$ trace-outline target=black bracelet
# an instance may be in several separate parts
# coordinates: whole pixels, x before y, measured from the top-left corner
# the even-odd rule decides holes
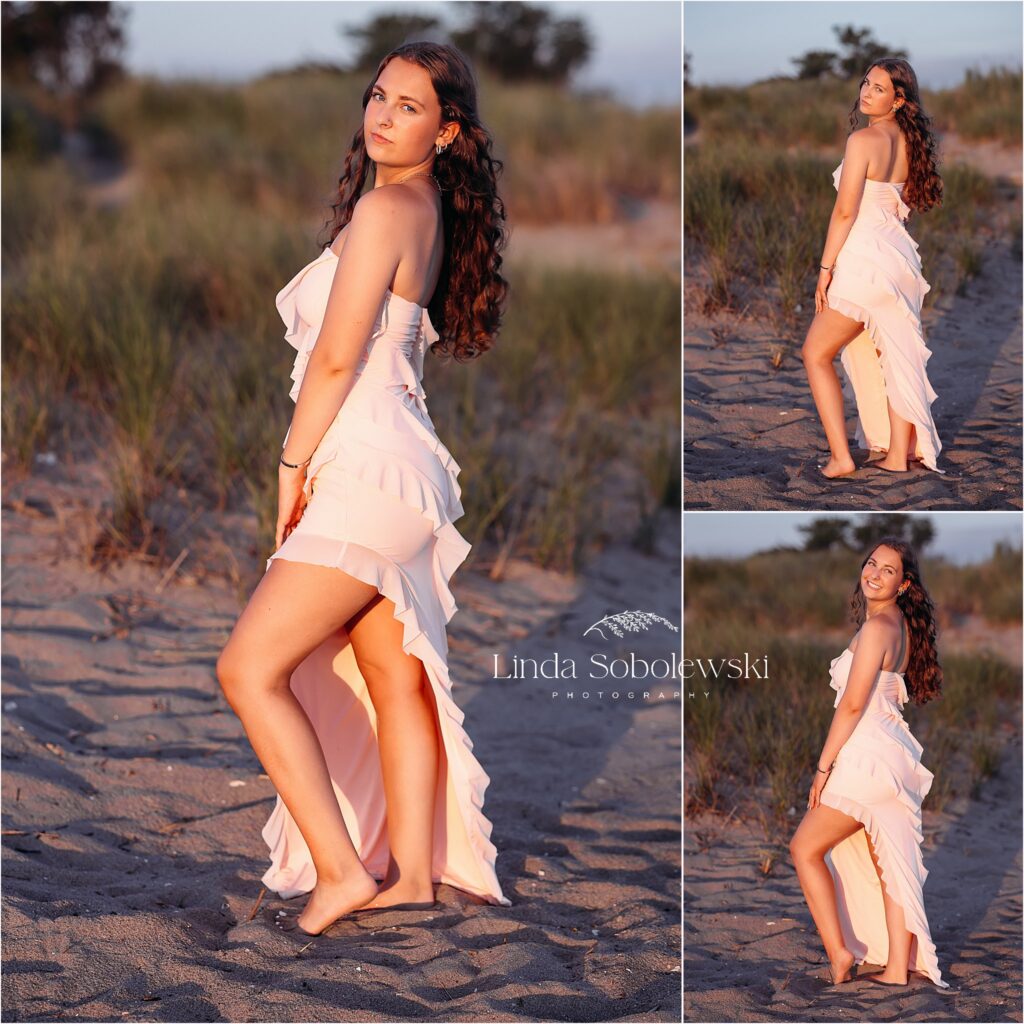
[[[312,456],[303,462],[296,464],[292,464],[284,460],[282,455],[279,460],[280,464],[288,468],[300,468],[308,464],[311,460]]]
[[[830,769],[824,770],[820,768],[816,766],[817,771],[826,774],[830,774],[834,766],[834,761],[833,765],[828,768]]]

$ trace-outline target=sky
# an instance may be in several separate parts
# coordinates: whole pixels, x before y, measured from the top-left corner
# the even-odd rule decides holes
[[[336,2],[300,0],[235,0],[231,2],[204,0],[150,0],[122,4],[129,10],[125,62],[131,71],[169,77],[205,77],[236,81],[307,60],[344,61],[354,54],[349,38],[339,33],[339,26],[364,24],[376,15],[394,12],[432,14],[446,24],[458,24],[464,4],[449,2]],[[532,4],[549,9],[554,18],[580,17],[591,31],[593,46],[589,62],[571,81],[581,87],[607,87],[631,107],[681,102],[681,5],[675,0],[621,0],[617,2],[557,2]]]
[[[812,512],[802,513],[776,512],[689,512],[684,515],[683,541],[686,554],[700,556],[745,556],[780,544],[803,545],[803,536],[797,528],[825,515],[856,519],[856,514]],[[935,530],[935,539],[927,548],[928,555],[941,555],[951,562],[960,565],[984,560],[989,557],[997,540],[1007,541],[1019,548],[1022,544],[1022,518],[1019,512],[926,512]]]
[[[778,74],[792,75],[795,68],[790,59],[812,50],[839,50],[832,24],[870,28],[875,39],[887,46],[905,50],[923,88],[936,89],[959,85],[967,67],[987,68],[1001,64],[1015,68],[1021,67],[1022,39],[1022,3],[1018,0],[924,0],[848,3],[829,0],[686,0],[684,7],[684,48],[690,56],[690,82],[696,85],[725,84],[741,85]]]

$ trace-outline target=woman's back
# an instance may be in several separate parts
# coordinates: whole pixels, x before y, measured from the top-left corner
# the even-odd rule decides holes
[[[896,126],[873,125],[862,130],[872,142],[872,147],[868,162],[866,180],[899,185],[906,182],[909,174],[909,155],[906,140],[901,130]]]

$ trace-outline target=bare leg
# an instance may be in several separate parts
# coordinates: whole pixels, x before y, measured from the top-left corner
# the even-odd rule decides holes
[[[442,745],[430,683],[421,660],[402,649],[403,626],[395,617],[395,605],[382,595],[360,612],[349,626],[349,633],[360,672],[364,677],[378,720],[378,742],[387,808],[387,823],[391,859],[382,890],[365,908],[383,907],[401,903],[429,903],[434,901],[432,874],[435,798]]]
[[[854,968],[855,956],[845,946],[840,926],[834,880],[824,860],[824,853],[863,826],[857,820],[826,805],[819,805],[807,812],[790,843],[790,850],[800,883],[829,960],[834,979],[839,983]]]
[[[340,916],[368,902],[377,892],[377,884],[361,863],[345,825],[316,733],[289,685],[291,673],[306,656],[379,593],[375,588],[337,569],[278,559],[272,562],[239,619],[217,663],[217,675],[229,703],[241,719],[251,745],[307,843],[317,874],[317,883],[297,923],[305,931],[317,934]]]
[[[885,915],[889,946],[889,952],[885,969],[874,976],[879,980],[906,984],[908,979],[910,950],[914,934],[906,929],[904,912],[901,904],[897,903],[889,894],[882,877],[881,868],[869,835],[865,832],[868,848],[882,887]]]
[[[902,418],[896,413],[891,404],[887,402],[890,425],[890,444],[886,457],[876,463],[880,467],[897,472],[905,472],[908,468],[907,463],[910,452],[910,445],[915,432],[914,424]]]
[[[831,458],[822,471],[828,478],[855,470],[855,464],[850,453],[847,436],[841,384],[833,364],[836,356],[842,348],[862,332],[863,325],[827,307],[815,315],[807,334],[801,353],[819,416],[822,422],[831,451]]]

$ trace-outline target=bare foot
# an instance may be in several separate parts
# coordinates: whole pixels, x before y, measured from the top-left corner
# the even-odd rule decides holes
[[[883,459],[878,460],[871,464],[875,467],[897,473],[903,473],[908,471],[907,459],[900,461],[893,459],[888,455]]]
[[[318,881],[315,886],[306,905],[296,921],[298,928],[309,935],[319,935],[339,918],[364,905],[375,896],[378,890],[377,883],[369,873],[363,870],[357,875],[352,875],[340,881]]]
[[[828,462],[820,467],[822,475],[831,479],[852,473],[856,470],[856,465],[851,457],[848,457],[844,460],[838,460],[834,458],[830,458]]]
[[[870,974],[866,977],[871,981],[899,985],[904,985],[908,984],[908,972],[898,973],[894,970],[891,972],[887,965],[882,971]]]
[[[435,897],[432,883],[418,884],[407,882],[398,881],[390,884],[385,883],[385,887],[380,889],[378,893],[370,902],[358,909],[362,910],[381,909],[399,904],[433,904]]]
[[[839,984],[851,980],[852,976],[852,972],[855,962],[855,956],[848,950],[844,948],[835,960],[830,959],[830,966],[833,982],[833,984]]]

